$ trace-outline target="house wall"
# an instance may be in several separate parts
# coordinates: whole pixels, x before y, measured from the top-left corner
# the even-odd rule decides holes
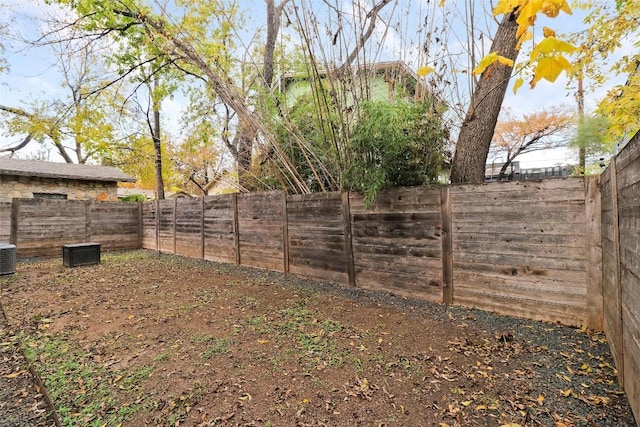
[[[66,194],[68,200],[86,200],[109,201],[117,201],[117,183],[113,182],[88,181],[21,176],[3,175],[0,178],[0,202],[7,202],[13,199],[30,198],[34,198],[34,193],[62,194]]]

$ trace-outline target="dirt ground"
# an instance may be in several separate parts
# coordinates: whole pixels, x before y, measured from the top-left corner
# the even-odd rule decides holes
[[[43,380],[63,426],[353,426],[636,426],[625,395],[620,391],[604,335],[578,329],[405,299],[400,297],[285,276],[281,274],[142,251],[104,253],[101,265],[65,269],[60,258],[19,262],[17,274],[0,278],[0,300],[7,319],[0,329],[0,356],[2,363],[0,426],[11,425],[10,420],[30,418],[24,425],[53,425],[47,412],[20,355],[24,353]]]

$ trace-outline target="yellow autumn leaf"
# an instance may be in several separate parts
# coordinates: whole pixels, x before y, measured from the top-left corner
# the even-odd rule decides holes
[[[446,0],[440,0],[439,6],[442,7],[444,6]]]
[[[504,424],[499,427],[523,427],[520,424],[516,423],[507,423],[509,424]]]
[[[543,26],[543,33],[544,37],[555,37],[556,35],[556,34],[554,30],[550,28],[545,26],[544,28]]]
[[[560,55],[553,57],[546,57],[539,60],[536,66],[533,78],[531,84],[531,88],[534,88],[538,81],[544,79],[550,82],[554,82],[563,71],[568,71],[572,68],[571,64],[567,59]]]
[[[523,85],[524,81],[522,78],[518,78],[517,80],[516,78],[513,88],[513,93],[516,94],[516,93],[521,86]]]
[[[542,0],[541,11],[542,13],[551,18],[554,18],[559,14],[560,10],[568,14],[573,14],[570,7],[566,0]]]
[[[530,60],[535,61],[541,56],[548,55],[554,53],[566,53],[570,54],[574,53],[577,49],[571,44],[565,41],[558,39],[553,36],[549,36],[544,39],[539,43],[535,47],[532,51],[530,55]]]
[[[467,401],[465,401],[461,402],[462,405],[466,407],[470,406],[473,402],[469,400]]]
[[[560,392],[564,397],[568,397],[572,394],[572,390],[570,389],[566,389],[568,390],[561,390]]]
[[[476,412],[477,411],[486,410],[487,408],[487,406],[485,405],[479,405],[475,407]]]
[[[499,0],[496,6],[494,7],[493,12],[494,16],[502,14],[510,13],[524,2],[521,0]]]
[[[500,55],[496,52],[492,52],[481,59],[477,67],[473,70],[473,74],[482,74],[488,67],[496,62],[499,62],[504,65],[511,67],[513,66],[513,60]]]
[[[419,67],[417,71],[418,76],[423,77],[435,71],[436,70],[432,67],[428,66],[421,66],[423,67]]]
[[[27,372],[26,370],[21,370],[23,371],[18,371],[11,374],[5,375],[5,378],[10,379],[16,378],[21,375]]]
[[[531,31],[526,31],[518,38],[517,49],[519,50],[524,42],[533,39],[533,35]]]
[[[530,0],[522,4],[519,10],[518,16],[516,20],[519,26],[518,28],[516,37],[520,38],[519,37],[527,31],[527,29],[535,23],[536,15],[540,9],[542,1],[540,0]]]

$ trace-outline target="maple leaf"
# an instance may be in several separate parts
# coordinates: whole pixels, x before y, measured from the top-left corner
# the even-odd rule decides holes
[[[500,63],[507,66],[512,67],[514,62],[510,59],[500,55],[496,52],[492,52],[481,59],[477,67],[473,70],[473,74],[482,74],[488,67],[496,62]]]
[[[553,53],[566,53],[570,54],[574,53],[577,49],[571,44],[565,41],[558,39],[553,36],[549,36],[535,46],[530,55],[531,62],[534,61],[543,56],[552,54]]]
[[[526,0],[500,0],[496,6],[494,7],[493,12],[494,16],[502,14],[511,13],[523,4],[526,3]]]
[[[560,55],[552,57],[546,57],[539,60],[534,71],[534,76],[531,82],[531,88],[534,88],[538,81],[544,79],[553,83],[563,71],[568,71],[572,68],[571,64],[567,59]]]

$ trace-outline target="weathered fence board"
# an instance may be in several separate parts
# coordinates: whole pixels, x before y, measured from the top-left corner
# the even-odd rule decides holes
[[[282,205],[284,194],[280,192],[273,192],[269,193],[254,193],[237,195],[237,208],[240,254],[240,264],[245,265],[280,271],[284,271],[283,227],[284,223]]]
[[[348,278],[347,259],[345,255],[345,230],[342,212],[342,197],[340,193],[329,193],[325,194],[293,195],[286,198],[289,271],[294,274],[299,274],[343,284],[348,284]]]
[[[122,204],[114,202],[103,202],[27,199],[14,199],[12,203],[11,216],[11,241],[16,244],[19,257],[61,255],[61,245],[93,241],[100,244],[103,250],[117,249],[128,249],[140,247],[139,204]]]
[[[640,305],[640,131],[631,140],[616,157],[611,159],[610,164],[601,177],[601,200],[602,222],[601,226],[602,244],[602,276],[604,300],[604,328],[618,371],[619,380],[626,393],[637,420],[640,420],[640,313],[638,309]]]
[[[157,250],[157,232],[156,228],[157,224],[157,204],[154,202],[142,203],[142,234],[141,247],[150,249]]]
[[[177,254],[194,258],[202,258],[202,241],[203,237],[202,232],[202,199],[196,198],[191,199],[183,198],[181,199],[176,199],[176,210],[179,214],[176,216],[175,225],[175,246]]]
[[[158,230],[158,245],[161,252],[175,253],[175,227],[176,213],[175,211],[176,199],[170,200],[161,200],[157,202],[158,206],[159,223]]]
[[[102,202],[90,204],[91,229],[90,234],[91,236],[90,241],[99,242],[104,250],[126,249],[140,247],[139,239],[141,231],[139,225],[139,210],[142,207],[137,203]]]
[[[0,242],[9,242],[11,235],[11,202],[0,202]]]
[[[451,187],[454,273],[454,303],[495,311],[503,314],[529,317],[540,320],[559,321],[570,324],[584,324],[586,320],[586,298],[585,191],[582,178],[529,182],[511,182]]]
[[[436,187],[429,188],[421,187],[384,192],[369,206],[365,206],[362,196],[352,194],[349,199],[356,286],[366,288],[393,292],[401,295],[439,302],[443,300],[442,244],[441,239],[442,226],[440,189]]]
[[[12,238],[17,247],[19,257],[38,255],[45,255],[49,256],[61,254],[61,245],[66,244],[84,242],[88,241],[86,222],[87,202],[81,201],[66,201],[26,199],[18,200],[14,199],[12,217],[18,218],[14,225],[16,238]]]
[[[617,193],[619,232],[619,253],[621,300],[622,334],[623,383],[630,402],[637,419],[640,419],[640,267],[640,132],[628,144],[616,158],[617,174]]]
[[[236,252],[234,235],[235,195],[222,195],[220,196],[208,196],[204,198],[204,237],[205,241],[204,254],[205,259],[221,262],[236,263]]]

